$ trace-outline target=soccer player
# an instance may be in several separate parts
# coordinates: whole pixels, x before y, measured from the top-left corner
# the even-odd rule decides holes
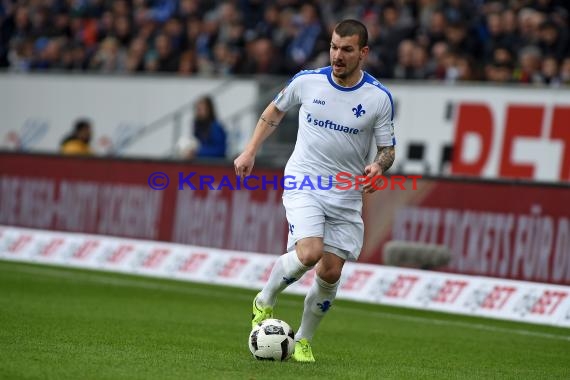
[[[361,216],[363,193],[373,193],[379,185],[371,179],[386,172],[391,166],[395,158],[394,117],[393,101],[390,92],[361,68],[370,50],[367,44],[368,34],[365,26],[357,20],[344,20],[335,26],[330,45],[331,66],[299,72],[264,110],[245,149],[234,161],[236,175],[247,176],[252,172],[256,153],[262,143],[277,127],[284,115],[292,106],[300,104],[298,137],[294,150],[285,168],[285,176],[295,180],[288,180],[282,197],[289,226],[287,253],[277,259],[267,283],[253,301],[252,326],[272,316],[278,294],[316,265],[316,278],[305,298],[301,324],[296,334],[294,360],[302,362],[315,362],[310,343],[320,322],[333,303],[345,261],[358,259],[363,243],[363,222]],[[347,191],[345,182],[339,189],[335,178],[339,171],[368,177],[366,184],[357,189],[354,185]],[[378,149],[373,162],[366,161],[373,141]]]

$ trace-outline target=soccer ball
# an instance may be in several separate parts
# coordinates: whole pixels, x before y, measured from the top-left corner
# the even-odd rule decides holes
[[[294,332],[288,323],[278,319],[267,319],[255,326],[249,335],[248,343],[251,352],[256,359],[261,360],[270,360],[283,361],[289,359],[293,353],[295,344],[294,339]]]

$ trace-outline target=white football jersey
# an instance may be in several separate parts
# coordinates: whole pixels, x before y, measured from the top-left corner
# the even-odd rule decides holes
[[[296,144],[293,152],[286,165],[284,181],[285,191],[294,189],[313,190],[310,185],[323,194],[338,197],[357,198],[361,197],[362,189],[354,190],[354,176],[363,175],[372,142],[379,146],[392,146],[396,144],[394,133],[394,109],[391,93],[368,73],[364,72],[360,81],[354,86],[349,88],[340,86],[333,80],[331,66],[323,68],[298,72],[273,101],[278,109],[285,112],[295,105],[301,104],[299,115],[299,126]],[[337,189],[337,174],[342,172],[351,173],[353,185],[350,190]],[[331,177],[333,185],[328,189]],[[348,185],[340,183],[345,189]],[[349,178],[343,174],[343,179]]]

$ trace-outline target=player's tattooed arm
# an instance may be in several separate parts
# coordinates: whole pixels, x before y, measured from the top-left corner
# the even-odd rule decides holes
[[[277,129],[273,127],[278,125],[286,113],[278,109],[272,101],[263,112],[254,129],[253,135],[242,153],[234,160],[234,164],[236,175],[243,176],[241,177],[250,175],[253,169],[256,154],[262,144],[266,139],[270,135]]]
[[[386,173],[393,163],[395,159],[395,146],[383,146],[378,148],[378,152],[374,161],[377,165],[378,164],[382,171],[382,173]]]
[[[268,118],[263,114],[260,116],[260,120],[264,122],[271,127],[277,127],[279,124],[279,122],[272,120]]]

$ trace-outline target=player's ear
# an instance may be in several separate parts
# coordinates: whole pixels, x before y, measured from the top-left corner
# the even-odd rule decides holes
[[[367,56],[369,52],[369,46],[364,46],[360,51],[360,58],[361,60],[367,57]]]

